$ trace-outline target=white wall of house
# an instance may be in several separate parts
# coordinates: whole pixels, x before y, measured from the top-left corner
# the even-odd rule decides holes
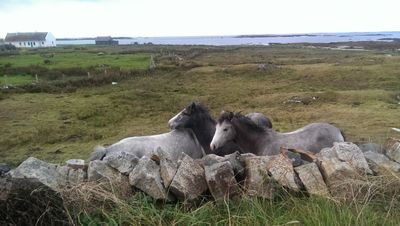
[[[55,47],[56,45],[56,38],[49,32],[48,32],[46,37],[46,41],[44,43],[43,47]]]
[[[7,44],[11,44],[17,47],[18,48],[30,48],[49,47],[55,47],[56,45],[56,39],[49,31],[46,36],[45,40],[41,41],[30,41],[12,42],[7,42]]]

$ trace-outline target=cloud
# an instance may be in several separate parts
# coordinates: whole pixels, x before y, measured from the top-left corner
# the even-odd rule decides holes
[[[33,0],[3,0],[1,1],[0,2],[0,8],[7,7],[9,7],[19,5],[29,4],[33,3]]]
[[[1,0],[0,3],[0,8],[11,7],[21,6],[39,3],[46,2],[52,3],[57,2],[97,2],[112,1],[110,0]]]

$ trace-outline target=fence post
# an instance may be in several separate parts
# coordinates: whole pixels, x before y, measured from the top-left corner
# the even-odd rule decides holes
[[[5,87],[7,87],[8,86],[7,77],[6,73],[5,75],[4,73],[4,77]]]
[[[35,77],[36,83],[40,83],[39,82],[38,74],[35,74]]]
[[[150,63],[149,68],[151,69],[155,69],[156,67],[155,60],[154,59],[154,55],[151,55],[150,59]]]

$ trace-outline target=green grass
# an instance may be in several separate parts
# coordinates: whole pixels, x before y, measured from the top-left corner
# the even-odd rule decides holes
[[[62,47],[40,50],[24,50],[13,56],[0,56],[0,66],[14,68],[37,65],[53,69],[80,67],[84,68],[104,64],[132,70],[148,68],[150,54],[157,55],[159,69],[144,75],[131,76],[119,81],[118,85],[80,86],[73,92],[66,92],[62,89],[55,93],[20,93],[0,92],[0,161],[16,166],[31,155],[53,163],[61,163],[72,158],[87,158],[96,144],[107,145],[129,136],[154,134],[168,131],[167,121],[191,101],[199,101],[208,106],[215,118],[221,110],[249,112],[262,112],[271,118],[275,129],[282,132],[296,129],[312,122],[331,122],[345,131],[349,140],[355,142],[372,142],[383,143],[387,137],[400,137],[389,128],[399,126],[400,56],[395,54],[389,58],[382,52],[352,52],[279,46],[259,47],[216,47],[138,46],[99,47]],[[361,204],[341,204],[328,199],[312,197],[286,197],[276,201],[256,199],[232,200],[228,202],[205,202],[197,207],[186,208],[183,204],[162,204],[154,202],[145,196],[138,194],[130,199],[122,202],[110,209],[105,208],[91,209],[80,213],[80,222],[84,225],[301,225],[396,225],[400,220],[396,214],[400,208],[396,195]],[[8,80],[18,84],[29,83],[33,77],[20,75],[9,75]],[[275,70],[258,71],[257,64],[270,61],[279,67]],[[179,67],[169,53],[178,55],[184,59],[183,66]],[[288,103],[287,100],[294,96],[300,96],[305,104]],[[50,64],[44,64],[44,59],[50,59]],[[97,52],[105,52],[99,57]]]
[[[35,82],[36,81],[34,77],[29,75],[13,75],[9,76],[3,75],[0,79],[0,86],[9,85],[17,86],[18,85],[30,84]]]
[[[50,69],[61,68],[82,67],[80,68],[96,67],[104,65],[126,69],[148,69],[150,57],[147,53],[127,54],[111,54],[103,51],[103,55],[99,55],[95,52],[80,51],[68,52],[58,52],[51,49],[44,53],[29,52],[16,55],[4,56],[0,56],[0,65],[10,65],[13,67],[42,66]],[[45,63],[45,59],[49,61],[49,63]]]
[[[62,162],[70,158],[87,158],[95,144],[110,144],[128,136],[154,134],[168,131],[166,122],[192,100],[207,104],[215,118],[221,110],[242,111],[246,113],[255,111],[264,113],[272,119],[275,129],[279,131],[290,131],[312,122],[331,122],[344,130],[351,142],[373,142],[382,143],[387,137],[397,135],[389,128],[398,126],[399,110],[400,106],[396,98],[400,93],[399,60],[395,57],[388,58],[379,53],[369,52],[344,52],[339,51],[262,47],[237,48],[226,53],[223,47],[218,51],[200,54],[190,58],[190,48],[181,54],[188,60],[196,62],[198,66],[191,69],[172,67],[167,71],[156,71],[147,76],[136,76],[120,81],[117,86],[107,85],[88,88],[80,88],[74,93],[2,94],[0,98],[0,159],[15,166],[31,155],[53,162]],[[280,62],[279,69],[272,71],[257,71],[257,62],[271,61]],[[285,103],[291,96],[301,96],[306,104]],[[99,49],[92,50],[88,47],[81,55],[99,51]],[[368,66],[358,66],[362,60],[368,62]],[[67,52],[62,58],[69,58],[74,53]],[[62,51],[57,48],[51,51],[61,55]],[[17,57],[30,56],[31,52],[21,54]],[[110,54],[123,50],[117,48],[114,52],[106,49]],[[16,76],[22,83],[22,79],[31,77]],[[315,58],[321,61],[315,64]],[[215,66],[208,66],[212,61]],[[8,76],[9,80],[15,76]]]
[[[244,198],[238,199],[203,203],[197,207],[186,208],[182,203],[174,204],[168,204],[156,203],[141,194],[138,194],[128,200],[123,204],[118,205],[116,208],[99,210],[90,213],[90,214],[82,212],[79,218],[80,225],[261,225],[325,225],[329,226],[350,225],[398,225],[400,218],[396,213],[396,209],[389,210],[381,209],[376,209],[371,203],[358,206],[351,204],[338,203],[329,199],[318,197],[289,197],[276,200],[270,200],[255,198]]]

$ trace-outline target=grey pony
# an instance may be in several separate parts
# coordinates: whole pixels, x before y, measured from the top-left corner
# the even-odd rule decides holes
[[[290,148],[297,148],[317,153],[323,148],[333,146],[333,142],[343,142],[345,139],[344,135],[341,130],[330,124],[326,123],[312,123],[295,131],[287,133],[279,133],[270,128],[261,127],[239,113],[227,112],[222,112],[219,118],[211,145],[211,149],[214,150],[220,148],[233,140],[241,148],[243,153],[252,153],[258,155],[274,155],[279,153],[281,147]]]

